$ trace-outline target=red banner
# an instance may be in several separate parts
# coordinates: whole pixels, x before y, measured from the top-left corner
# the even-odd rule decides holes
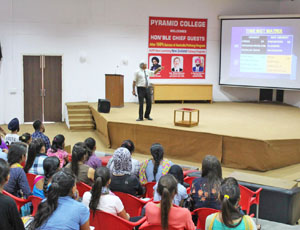
[[[151,79],[205,79],[206,54],[207,38],[207,19],[176,18],[164,17],[149,17],[149,30],[148,59],[149,69],[154,70],[162,65],[165,68]]]

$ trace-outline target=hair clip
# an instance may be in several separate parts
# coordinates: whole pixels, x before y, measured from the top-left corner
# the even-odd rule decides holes
[[[230,199],[229,195],[224,195],[224,198]]]

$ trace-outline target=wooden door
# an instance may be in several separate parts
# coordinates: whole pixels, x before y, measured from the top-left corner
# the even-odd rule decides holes
[[[38,119],[42,120],[42,72],[40,56],[23,56],[24,83],[24,122],[30,122]]]
[[[60,122],[62,121],[62,56],[45,56],[44,67],[44,117],[45,121],[49,121]]]

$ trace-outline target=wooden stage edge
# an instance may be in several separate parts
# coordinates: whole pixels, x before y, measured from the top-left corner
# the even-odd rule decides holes
[[[164,147],[165,151],[167,157],[174,159],[200,163],[205,155],[209,154],[217,156],[223,166],[236,169],[251,170],[263,172],[288,166],[300,163],[300,119],[300,109],[295,107],[250,103],[224,103],[202,104],[158,104],[153,105],[155,123],[150,121],[139,122],[135,122],[138,106],[136,103],[125,103],[124,108],[113,108],[109,114],[98,113],[96,103],[90,103],[91,110],[96,123],[96,128],[100,135],[102,140],[108,147],[117,148],[124,139],[132,139],[136,147],[136,152],[144,154],[149,154],[149,150],[152,143],[160,142]],[[200,110],[200,124],[198,128],[179,128],[174,126],[172,114],[175,108],[186,107],[196,108]]]

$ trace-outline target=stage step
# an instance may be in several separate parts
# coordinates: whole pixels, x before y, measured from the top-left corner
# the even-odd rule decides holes
[[[69,119],[70,130],[78,131],[83,130],[91,130],[95,128],[95,123],[93,119],[92,114],[90,110],[89,105],[87,102],[81,102],[77,103],[66,103],[68,111],[68,121]]]

